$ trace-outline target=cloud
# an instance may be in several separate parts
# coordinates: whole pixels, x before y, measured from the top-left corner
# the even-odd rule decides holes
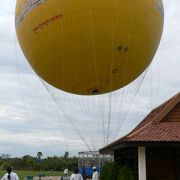
[[[4,1],[0,1],[0,92],[0,153],[8,153],[14,156],[19,156],[27,154],[32,154],[36,155],[36,152],[41,151],[46,155],[62,154],[67,150],[72,154],[88,149],[83,140],[93,148],[97,149],[106,143],[107,139],[111,141],[116,137],[124,135],[140,122],[153,108],[169,98],[179,91],[180,85],[180,73],[179,69],[180,65],[179,60],[180,54],[180,36],[178,36],[180,29],[180,24],[179,20],[180,14],[179,8],[180,4],[179,0],[170,1],[164,0],[165,12],[165,22],[162,40],[157,53],[148,71],[144,80],[142,77],[132,84],[110,95],[106,95],[93,97],[81,97],[73,95],[54,89],[45,83],[43,84],[33,71],[23,55],[18,44],[14,26],[14,22],[15,0],[8,0]],[[137,94],[136,92],[143,79],[143,82]],[[107,138],[108,130],[110,136]]]

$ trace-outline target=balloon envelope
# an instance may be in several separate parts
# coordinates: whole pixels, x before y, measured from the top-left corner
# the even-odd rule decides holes
[[[17,36],[22,50],[28,61],[32,67],[40,77],[53,86],[67,92],[83,95],[90,95],[106,93],[116,90],[128,84],[138,77],[147,67],[152,60],[158,47],[162,33],[164,16],[163,11],[163,5],[161,0],[100,0],[96,1],[72,0],[17,0],[16,9],[16,16],[15,20]]]

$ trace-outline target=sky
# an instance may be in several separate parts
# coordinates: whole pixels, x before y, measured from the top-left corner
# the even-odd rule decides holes
[[[147,71],[138,79],[127,87],[109,95],[99,96],[91,99],[86,97],[73,96],[64,92],[59,91],[42,81],[33,71],[27,62],[20,49],[14,28],[15,0],[1,1],[0,2],[0,154],[4,154],[8,153],[12,156],[20,156],[28,154],[35,156],[39,151],[43,152],[44,156],[63,155],[65,151],[69,151],[71,155],[77,155],[78,151],[93,150],[98,150],[98,148],[127,133],[133,128],[155,107],[180,91],[180,23],[180,13],[179,9],[180,5],[180,0],[164,0],[165,20],[163,35],[159,48],[151,65]],[[109,129],[109,136],[106,137],[108,129],[107,124],[111,115],[111,125]],[[110,102],[110,106],[106,105]]]

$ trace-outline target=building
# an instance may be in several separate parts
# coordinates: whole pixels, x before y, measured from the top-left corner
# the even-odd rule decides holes
[[[99,151],[86,151],[82,152],[79,152],[78,155],[78,167],[80,171],[81,175],[83,171],[83,168],[85,172],[87,177],[92,177],[93,172],[93,168],[94,166],[96,167],[98,172],[99,172],[101,167],[106,163],[111,162],[113,161],[113,157],[109,155],[103,155],[99,154]]]
[[[122,165],[126,165],[130,167],[133,171],[135,175],[137,180],[180,180],[180,92],[150,112],[138,126],[127,135],[123,137],[101,149],[100,148],[100,153],[104,154],[109,153],[114,153],[114,157],[115,161]]]

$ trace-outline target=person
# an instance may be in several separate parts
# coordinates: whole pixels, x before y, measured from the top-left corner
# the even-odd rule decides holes
[[[68,175],[68,169],[66,167],[64,170],[64,177],[67,177]]]
[[[0,179],[3,180],[19,180],[19,178],[17,174],[13,172],[13,171],[12,167],[8,167],[7,169],[7,173]]]
[[[93,167],[93,171],[92,180],[98,180],[98,175],[99,177],[98,172],[96,167],[95,167]]]
[[[76,168],[74,171],[75,172],[71,175],[70,180],[83,180],[82,176],[81,175],[80,173],[79,175],[79,169]]]

